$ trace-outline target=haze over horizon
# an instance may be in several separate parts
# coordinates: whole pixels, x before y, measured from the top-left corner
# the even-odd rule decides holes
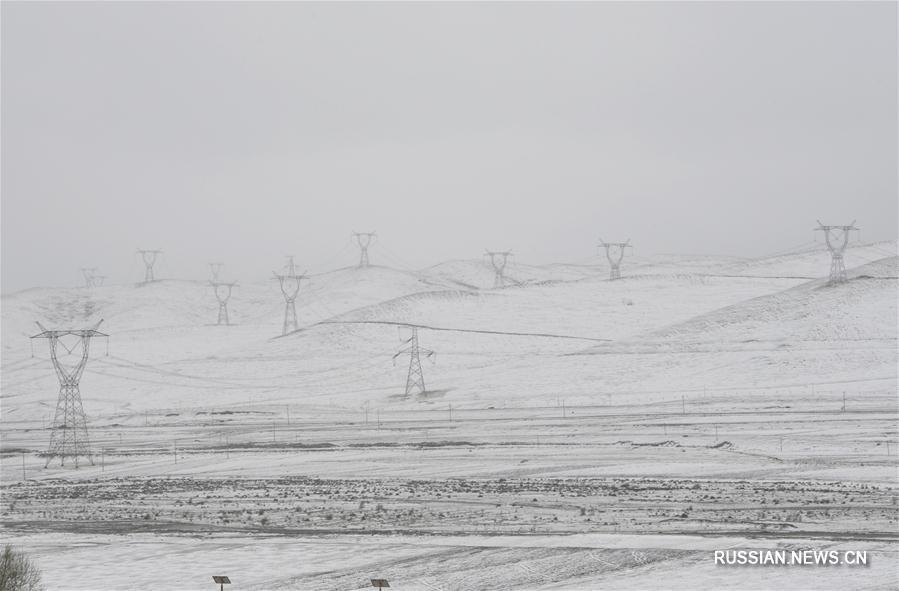
[[[223,261],[229,277],[248,280],[267,275],[293,253],[300,269],[318,270],[354,264],[349,232],[376,230],[385,253],[420,268],[449,259],[480,257],[485,249],[512,249],[522,264],[579,261],[595,254],[597,238],[633,241],[639,254],[678,253],[759,256],[811,240],[816,218],[829,225],[857,221],[864,241],[897,239],[897,7],[895,3],[579,3],[567,4],[145,3],[2,3],[2,222],[2,292],[37,286],[80,286],[80,267],[98,267],[111,283],[133,282],[142,271],[135,248],[163,249],[166,276],[206,278],[208,261]]]

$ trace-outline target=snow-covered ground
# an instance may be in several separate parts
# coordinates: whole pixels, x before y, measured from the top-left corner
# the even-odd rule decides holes
[[[34,288],[2,298],[2,517],[5,536],[35,555],[51,589],[207,588],[214,573],[231,575],[234,589],[363,589],[368,578],[387,577],[395,589],[442,589],[743,588],[894,588],[899,582],[891,561],[897,549],[897,304],[899,268],[895,242],[853,245],[845,254],[850,281],[833,287],[822,280],[830,265],[828,252],[810,243],[760,259],[673,255],[625,258],[619,281],[609,281],[605,259],[533,267],[511,261],[506,289],[492,289],[494,273],[486,260],[454,261],[415,271],[379,267],[342,269],[309,277],[296,301],[300,330],[281,337],[284,303],[276,281],[240,283],[228,305],[233,326],[214,326],[218,307],[207,282],[175,280],[84,289]],[[58,385],[44,340],[29,341],[38,321],[48,328],[86,328],[100,320],[110,342],[95,338],[80,388],[98,456],[78,470],[43,465]],[[871,568],[730,568],[713,566],[710,550],[737,547],[871,549]],[[393,357],[414,328],[434,357],[422,360],[428,392],[404,396],[408,356]],[[332,494],[286,482],[283,478],[318,478]],[[210,496],[201,511],[173,505],[201,494]],[[138,487],[131,498],[115,498],[110,483]],[[674,495],[660,500],[644,492],[649,481]],[[166,489],[168,480],[193,492],[184,499]],[[415,502],[405,496],[416,489],[427,497]],[[281,504],[259,504],[271,492]],[[463,481],[468,489],[446,493]]]

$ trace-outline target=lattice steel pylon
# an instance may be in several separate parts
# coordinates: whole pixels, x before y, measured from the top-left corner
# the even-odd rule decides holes
[[[486,251],[486,256],[489,256],[495,272],[494,288],[501,288],[505,286],[505,278],[504,273],[507,263],[508,257],[512,256],[512,251]]]
[[[141,254],[143,262],[145,266],[145,274],[144,283],[149,283],[155,281],[154,268],[158,255],[163,252],[160,250],[144,250],[138,249],[137,253]]]
[[[423,353],[428,358],[435,356],[436,352],[419,347],[418,332],[418,327],[412,327],[412,336],[403,343],[409,345],[396,353],[393,357],[394,363],[397,357],[405,353],[409,353],[410,357],[410,361],[405,390],[405,395],[408,396],[415,391],[422,393],[426,392],[426,388],[422,371],[420,357]]]
[[[829,280],[828,284],[837,284],[847,281],[846,271],[843,258],[843,254],[848,244],[851,231],[860,231],[854,226],[855,220],[850,224],[846,226],[838,226],[824,225],[818,220],[819,226],[812,231],[823,231],[826,245],[832,256]],[[837,235],[832,237],[832,232]]]
[[[90,288],[102,286],[106,277],[98,274],[99,269],[95,267],[90,268],[81,268],[81,271],[85,280],[85,287]]]
[[[60,383],[59,396],[52,425],[51,436],[45,467],[55,458],[59,457],[63,467],[68,457],[72,459],[77,470],[80,456],[86,456],[93,466],[93,460],[85,415],[80,394],[79,383],[88,359],[90,339],[97,336],[108,337],[108,335],[97,331],[102,320],[92,328],[81,330],[48,330],[38,323],[41,332],[31,338],[46,338],[49,342],[51,358]],[[72,367],[63,366],[57,355],[59,344],[70,354],[80,345],[82,350],[80,360]],[[70,347],[59,339],[69,336],[78,337],[78,341]]]
[[[221,269],[223,268],[224,264],[220,262],[210,262],[209,265],[212,277],[212,282],[218,282],[220,277]]]
[[[603,247],[608,261],[610,265],[610,280],[621,279],[620,266],[626,248],[633,248],[630,244],[630,240],[620,243],[607,243],[600,238],[598,246]],[[613,256],[614,252],[618,256]]]
[[[209,281],[213,287],[215,296],[219,304],[219,310],[218,314],[217,325],[230,325],[227,306],[228,301],[232,294],[232,289],[236,286],[237,282],[227,282]]]
[[[289,262],[287,266],[288,270],[288,274],[281,274],[274,272],[274,276],[278,279],[281,291],[285,299],[285,311],[282,329],[282,336],[299,329],[295,305],[295,301],[301,286],[301,281],[306,278],[305,273],[297,275],[295,269],[293,256],[288,256]]]
[[[375,232],[354,232],[351,234],[355,237],[360,250],[360,260],[357,268],[364,268],[370,266],[368,252],[368,248],[371,243],[372,239],[376,236]]]

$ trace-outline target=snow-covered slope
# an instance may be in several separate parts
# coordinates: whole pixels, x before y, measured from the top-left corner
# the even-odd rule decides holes
[[[134,333],[145,334],[148,342],[173,332],[182,333],[195,331],[198,339],[209,339],[212,334],[222,343],[240,342],[251,336],[256,340],[280,335],[286,305],[277,281],[273,279],[258,283],[238,283],[228,304],[230,320],[235,327],[215,327],[215,333],[206,330],[217,321],[218,303],[207,281],[160,280],[149,284],[107,286],[90,289],[81,288],[59,289],[39,288],[2,296],[2,339],[4,352],[11,353],[27,345],[27,337],[38,332],[35,320],[50,328],[84,328],[104,319],[102,330],[118,336]],[[306,326],[350,310],[406,294],[435,289],[445,289],[444,285],[428,282],[412,274],[383,267],[370,267],[364,269],[348,268],[312,276],[302,281],[296,304],[299,326]]]
[[[767,277],[784,276],[806,277],[812,279],[827,276],[831,260],[830,254],[820,242],[811,242],[785,252],[752,259],[744,259],[730,262],[715,266],[708,272],[717,274]],[[844,254],[844,261],[847,268],[857,267],[875,261],[897,255],[897,242],[863,243],[850,244]]]
[[[848,347],[860,342],[895,341],[897,317],[896,287],[899,274],[899,257],[894,256],[857,267],[848,272],[849,282],[829,286],[825,280],[815,280],[784,291],[748,300],[641,336],[637,341],[696,343],[706,343],[712,346],[737,342],[751,343],[764,341],[774,343],[819,342]]]
[[[385,322],[418,324],[422,326],[572,336],[602,340],[618,339],[761,295],[779,291],[795,285],[796,279],[756,279],[686,275],[656,276],[647,275],[612,281],[594,278],[573,282],[550,283],[480,292],[440,291],[413,294],[354,310],[333,319],[345,322]]]
[[[301,331],[280,337],[285,304],[276,282],[240,284],[229,305],[234,326],[213,326],[218,306],[207,283],[167,280],[144,286],[112,286],[92,290],[30,290],[3,297],[3,419],[45,416],[54,405],[58,387],[42,341],[34,343],[38,358],[30,359],[28,336],[35,333],[34,319],[52,328],[80,328],[104,317],[103,329],[111,334],[110,354],[95,346],[81,386],[88,414],[127,417],[146,409],[232,407],[248,405],[290,404],[306,408],[356,408],[365,403],[402,407],[448,402],[461,406],[540,405],[565,397],[575,405],[618,399],[654,401],[680,398],[679,392],[712,391],[724,395],[759,391],[838,387],[896,390],[897,257],[884,256],[850,270],[851,282],[836,286],[802,278],[815,262],[816,276],[826,273],[830,261],[816,253],[802,252],[755,265],[779,271],[765,275],[744,264],[743,273],[721,273],[722,258],[695,258],[683,268],[668,256],[614,282],[593,267],[554,265],[534,269],[528,280],[504,289],[472,289],[492,283],[492,270],[480,262],[451,262],[416,274],[382,267],[340,270],[311,277],[296,300]],[[409,325],[418,326],[421,345],[437,352],[435,365],[425,360],[429,396],[403,398],[407,357],[392,358],[409,334]],[[889,243],[852,254],[859,260],[890,249]]]
[[[487,257],[481,260],[457,260],[441,263],[421,271],[421,275],[432,280],[466,290],[489,289],[494,288],[496,272]],[[533,266],[519,263],[511,257],[503,271],[505,286],[520,286],[540,283],[566,281],[576,281],[582,278],[600,276],[603,272],[601,268],[590,266],[552,264],[544,266]]]

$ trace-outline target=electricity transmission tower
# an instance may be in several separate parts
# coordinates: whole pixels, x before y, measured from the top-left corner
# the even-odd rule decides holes
[[[288,256],[289,263],[287,264],[288,274],[279,274],[274,271],[274,276],[278,279],[281,291],[285,299],[285,312],[282,330],[282,336],[299,329],[295,305],[295,301],[301,286],[301,281],[306,278],[305,273],[297,276],[293,256]]]
[[[85,280],[85,286],[88,288],[102,286],[106,276],[98,275],[98,268],[95,267],[91,268],[81,268],[81,271]]]
[[[223,268],[224,264],[220,262],[210,262],[209,265],[211,271],[212,277],[212,282],[218,282],[219,280],[221,269]]]
[[[424,354],[428,359],[437,354],[430,350],[421,348],[419,344],[417,327],[412,327],[412,336],[403,343],[409,345],[396,353],[393,357],[394,364],[397,357],[405,353],[410,353],[410,360],[405,391],[405,395],[408,396],[415,390],[419,393],[424,393],[426,389],[421,366],[420,356]]]
[[[372,239],[376,236],[376,232],[367,232],[361,233],[357,232],[353,232],[353,236],[355,237],[360,250],[360,259],[358,268],[364,268],[370,266],[368,252],[368,248],[371,243]]]
[[[620,279],[620,265],[623,258],[625,249],[633,247],[629,243],[629,239],[622,243],[608,243],[599,238],[599,246],[604,247],[606,256],[611,268],[610,275],[610,280]]]
[[[86,456],[93,466],[86,419],[83,409],[79,387],[79,383],[88,359],[90,339],[94,337],[109,337],[97,330],[101,320],[93,328],[82,330],[48,330],[38,323],[41,332],[31,338],[46,338],[49,342],[51,358],[60,383],[60,390],[54,417],[46,467],[54,457],[59,457],[64,467],[67,458],[72,458],[77,470],[79,456]],[[70,354],[80,345],[81,349],[81,359],[72,367],[66,367],[60,361],[57,353],[59,344]],[[79,339],[69,347],[63,339],[71,335]]]
[[[286,255],[288,262],[285,267],[287,271],[287,276],[296,276],[296,269],[294,261],[294,255]]]
[[[832,256],[832,260],[829,279],[829,284],[837,284],[847,281],[846,271],[843,259],[843,254],[847,246],[851,231],[860,231],[854,225],[855,221],[846,226],[840,226],[824,225],[818,220],[819,226],[813,231],[823,231],[826,245]]]
[[[500,288],[505,286],[505,280],[504,271],[507,264],[508,257],[512,255],[512,251],[503,251],[499,252],[495,251],[486,251],[486,256],[489,256],[495,272],[494,288]]]
[[[213,287],[215,296],[219,304],[219,310],[218,314],[217,325],[230,325],[227,306],[227,303],[231,296],[233,287],[236,285],[236,282],[224,283],[226,282],[211,281],[210,283]]]
[[[155,281],[154,271],[154,267],[158,255],[163,252],[160,250],[143,250],[139,249],[137,252],[141,254],[143,262],[145,266],[145,274],[144,283],[149,283]]]

